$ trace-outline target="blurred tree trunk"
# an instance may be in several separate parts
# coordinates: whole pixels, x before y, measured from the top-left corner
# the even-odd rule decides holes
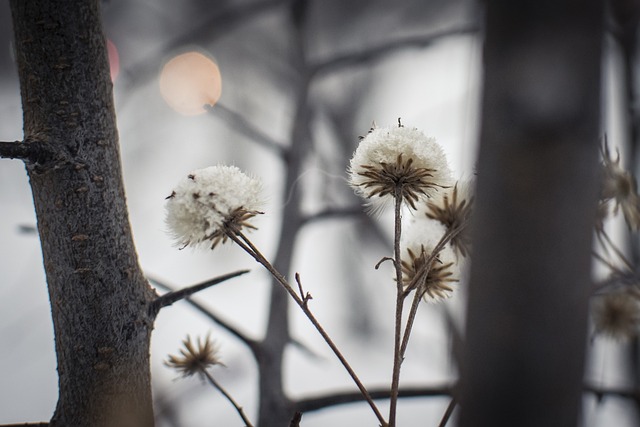
[[[486,3],[486,35],[484,51],[484,89],[476,207],[473,230],[474,246],[467,325],[468,335],[462,383],[462,426],[576,426],[579,418],[586,338],[588,299],[590,291],[591,239],[598,194],[598,145],[600,128],[601,56],[603,6],[600,0],[527,0],[523,1],[495,0]]]
[[[153,426],[149,365],[149,345],[153,319],[147,308],[154,295],[139,268],[130,230],[125,202],[107,53],[101,25],[98,0],[10,0],[23,108],[25,142],[33,152],[27,165],[36,211],[51,304],[59,378],[59,398],[51,426]]]

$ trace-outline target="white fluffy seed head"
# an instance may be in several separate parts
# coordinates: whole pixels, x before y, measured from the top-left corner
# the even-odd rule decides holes
[[[394,186],[403,185],[405,190],[404,199],[413,207],[416,201],[434,196],[442,188],[452,184],[451,173],[443,150],[434,138],[425,136],[422,132],[415,128],[400,126],[373,128],[360,142],[350,162],[349,173],[349,182],[357,194],[373,203],[388,203],[394,198]]]
[[[221,241],[225,242],[228,225],[253,228],[245,221],[258,214],[262,203],[261,195],[262,185],[259,180],[248,176],[234,166],[217,165],[193,171],[181,180],[167,199],[166,210],[166,222],[169,232],[180,247],[195,246],[208,241],[212,241],[214,246]]]

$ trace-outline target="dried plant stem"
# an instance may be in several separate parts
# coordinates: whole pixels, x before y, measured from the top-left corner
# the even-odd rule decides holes
[[[401,351],[402,320],[404,297],[402,275],[401,252],[400,244],[402,228],[401,225],[401,210],[403,198],[401,185],[396,185],[395,190],[395,208],[394,217],[395,221],[394,236],[394,264],[396,275],[396,287],[397,291],[396,296],[395,321],[394,332],[394,350],[389,417],[389,427],[395,427],[399,384],[401,366],[403,358]]]
[[[610,269],[612,273],[615,273],[616,275],[623,276],[628,273],[614,265],[613,263],[594,250],[592,250],[592,254],[593,256],[596,260],[601,262],[604,266]]]
[[[248,418],[244,412],[243,409],[224,388],[211,376],[204,365],[201,370],[202,374],[206,377],[210,384],[223,394],[225,398],[229,401],[238,413],[246,425],[246,427],[253,427],[253,425]]]
[[[424,291],[420,291],[421,287],[419,281],[416,282],[412,289],[416,289],[408,316],[402,339],[400,350],[400,355],[403,360],[406,351],[420,301],[424,295]],[[466,222],[459,227],[446,232],[439,241],[434,250],[426,260],[424,265],[419,274],[416,275],[417,280],[424,281],[428,275],[438,254],[445,244],[458,234],[466,224]],[[406,290],[403,293],[403,298],[407,298],[408,294]]]
[[[416,271],[412,280],[406,287],[404,290],[404,298],[412,291],[417,288],[421,280],[426,277],[426,275],[431,268],[436,256],[445,246],[445,245],[465,229],[469,223],[469,219],[467,219],[456,228],[449,230],[440,240],[433,250],[430,256],[422,266]]]
[[[408,287],[404,289],[403,285],[400,253],[401,219],[400,206],[402,200],[396,198],[395,224],[395,235],[394,244],[397,288],[395,338],[394,344],[394,363],[390,404],[389,427],[395,427],[395,423],[399,385],[400,371],[416,316],[420,301],[424,294],[421,283],[425,281],[432,266],[438,254],[450,240],[463,230],[467,223],[465,222],[455,229],[448,231],[442,237],[424,264],[419,270]],[[412,289],[416,291],[414,295],[404,330],[402,332],[402,319],[404,299],[408,296]]]
[[[420,301],[424,294],[424,292],[417,290],[413,298],[406,325],[402,336],[402,340],[400,348],[400,355],[401,359],[404,359],[410,336],[413,326],[419,305]]]
[[[457,400],[454,396],[447,407],[442,419],[441,420],[438,427],[445,427],[447,424],[457,404]]]
[[[634,268],[632,264],[615,244],[608,235],[604,229],[598,229],[596,235],[599,241],[605,252],[608,252],[607,245],[615,254],[625,265],[629,271],[634,271]]]
[[[228,233],[229,238],[236,243],[259,263],[269,271],[269,272],[287,292],[297,304],[326,342],[349,374],[367,402],[378,419],[382,427],[390,427],[375,404],[368,391],[346,359],[333,341],[310,310],[306,299],[301,298],[280,272],[278,272],[275,268],[253,244],[240,230],[233,230]]]

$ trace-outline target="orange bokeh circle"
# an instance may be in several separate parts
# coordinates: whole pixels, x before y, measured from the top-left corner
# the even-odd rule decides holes
[[[204,113],[206,104],[212,106],[219,100],[221,93],[221,75],[217,64],[210,58],[199,52],[190,51],[174,57],[166,63],[162,69],[159,82],[161,94],[169,106],[179,113],[186,115],[196,115]]]

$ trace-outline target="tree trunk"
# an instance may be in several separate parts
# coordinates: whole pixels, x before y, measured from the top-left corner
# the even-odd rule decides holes
[[[471,276],[462,400],[461,426],[576,426],[578,422],[586,341],[588,299],[590,292],[591,240],[598,195],[598,147],[600,127],[601,57],[603,6],[599,0],[527,0],[523,1],[497,0],[486,3],[486,30],[483,110],[476,207],[473,227],[474,255]]]
[[[307,0],[295,0],[291,2],[289,11],[294,32],[293,37],[295,43],[291,55],[294,69],[298,71],[300,81],[296,83],[297,96],[295,103],[296,109],[291,136],[291,143],[286,156],[286,175],[283,192],[286,198],[286,207],[282,221],[279,244],[274,263],[276,269],[285,275],[289,276],[297,237],[302,227],[301,194],[297,182],[311,146],[309,123],[309,111],[308,98],[310,87],[310,77],[304,49],[304,22],[308,5]],[[273,279],[267,325],[265,334],[260,351],[256,356],[259,370],[259,390],[258,427],[279,427],[288,425],[294,415],[291,402],[285,392],[283,383],[284,379],[283,362],[286,347],[290,340],[289,313],[289,296],[277,281]]]
[[[59,379],[59,399],[51,426],[153,426],[149,365],[149,345],[153,319],[147,308],[154,296],[139,267],[128,220],[123,187],[111,83],[105,41],[101,26],[98,0],[11,0],[11,5],[23,108],[25,144],[41,144],[51,156],[43,155],[40,162],[27,164],[37,217],[52,312]]]

